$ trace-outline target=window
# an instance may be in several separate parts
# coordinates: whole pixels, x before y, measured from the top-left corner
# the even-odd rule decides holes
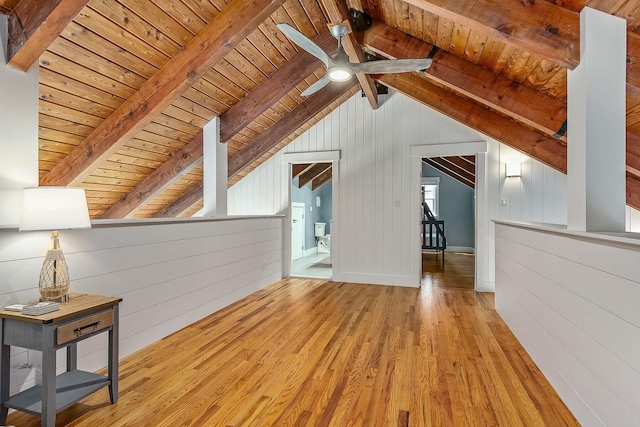
[[[422,196],[424,201],[428,206],[431,211],[436,218],[438,217],[439,205],[439,177],[422,177]]]

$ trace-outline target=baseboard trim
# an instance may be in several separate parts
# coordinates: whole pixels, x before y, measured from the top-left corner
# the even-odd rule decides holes
[[[394,286],[407,287],[412,287],[416,288],[420,286],[420,281],[413,277],[405,276],[377,275],[352,273],[338,272],[334,271],[332,280],[335,282],[342,282],[353,283],[368,284]]]
[[[471,253],[475,254],[475,249],[471,247],[455,246],[447,246],[445,252],[450,252],[467,253]],[[422,251],[425,253],[433,253],[440,252],[439,250],[431,249],[423,249]]]
[[[476,281],[476,291],[479,292],[495,292],[495,282],[481,281]]]
[[[471,253],[475,253],[475,249],[473,247],[453,246],[448,246],[446,250],[446,252],[452,252]]]
[[[317,253],[317,247],[314,246],[314,247],[307,249],[303,252],[303,255],[304,257]]]

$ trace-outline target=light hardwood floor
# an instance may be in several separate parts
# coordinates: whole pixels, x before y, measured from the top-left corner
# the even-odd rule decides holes
[[[434,287],[464,289],[474,289],[475,263],[475,254],[447,252],[445,255],[445,264],[442,263],[442,255],[433,251],[431,252],[423,252],[422,257],[422,285],[426,287]]]
[[[306,279],[284,279],[122,360],[119,403],[110,406],[106,389],[59,413],[57,426],[455,426],[568,426],[579,425],[496,313],[492,294],[436,288],[421,289],[338,283]],[[30,415],[13,413],[8,421],[18,427],[39,426],[39,419]]]

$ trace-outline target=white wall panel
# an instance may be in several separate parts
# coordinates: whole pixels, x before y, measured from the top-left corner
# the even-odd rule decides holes
[[[633,232],[640,232],[640,211],[637,210],[628,206],[626,208],[626,231]]]
[[[312,150],[340,150],[340,193],[337,202],[340,212],[334,212],[334,222],[342,224],[340,239],[334,242],[339,246],[339,271],[334,267],[334,279],[416,286],[416,279],[410,263],[412,251],[410,236],[418,228],[411,225],[409,200],[412,191],[410,181],[410,146],[487,140],[489,149],[487,156],[487,199],[488,218],[493,218],[559,223],[566,223],[566,177],[559,173],[437,112],[398,93],[382,97],[379,110],[371,110],[365,98],[355,95],[238,183],[229,189],[230,215],[273,214],[288,208],[288,177],[287,164],[282,162],[281,153],[306,152]],[[504,161],[507,156],[517,156],[523,163],[523,177],[506,179],[504,175]],[[482,281],[488,283],[482,289],[493,289],[493,241],[491,235],[488,248],[490,252]],[[273,170],[275,186],[263,185],[263,170]],[[492,232],[494,223],[486,223],[481,229]],[[507,208],[500,208],[500,199],[507,200]]]
[[[38,90],[39,66],[34,66],[26,73],[11,68],[5,61],[7,50],[7,34],[8,16],[0,15],[0,150],[1,154],[0,159],[0,225],[13,226],[19,223],[23,187],[38,186]]]
[[[491,144],[489,148],[498,149],[498,163],[497,174],[493,173],[491,185],[500,188],[500,202],[499,219],[504,220],[543,222],[557,224],[566,224],[567,199],[566,188],[566,175],[559,172],[503,144]],[[505,163],[511,160],[521,163],[521,177],[505,177]]]
[[[120,312],[120,356],[125,356],[174,332],[282,278],[282,217],[182,222],[178,223],[105,227],[101,226],[88,230],[63,231],[60,238],[72,279],[71,292],[89,293],[122,297]],[[37,288],[38,276],[50,238],[49,233],[39,232],[19,233],[13,230],[0,230],[0,276],[4,279],[0,291],[0,306],[37,299],[39,295]],[[79,343],[79,367],[94,371],[106,365],[106,338],[96,337]],[[28,387],[38,381],[35,370],[11,370],[12,393]],[[11,364],[24,363],[38,364],[39,352],[14,349]],[[63,351],[58,358],[60,370],[64,361]]]
[[[500,223],[496,225],[496,308],[580,422],[586,426],[595,425],[640,426],[640,316],[637,312],[637,301],[640,296],[640,275],[636,268],[640,253],[640,244],[629,236],[613,237],[566,231],[547,227],[543,229]]]

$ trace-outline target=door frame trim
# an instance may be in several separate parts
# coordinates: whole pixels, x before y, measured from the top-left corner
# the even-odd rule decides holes
[[[291,202],[291,210],[293,211],[294,206],[295,207],[302,207],[303,209],[303,222],[305,226],[303,230],[303,241],[305,244],[304,246],[303,244],[303,248],[306,246],[306,216],[305,217],[306,211],[306,204],[301,202]],[[293,232],[291,235],[291,246],[293,249]],[[291,252],[291,262],[293,262],[292,254],[293,250]],[[305,249],[304,249],[302,251],[303,257],[304,255]],[[290,224],[293,229],[293,225],[291,221]],[[293,218],[290,219],[293,220]]]
[[[420,224],[420,187],[422,172],[422,158],[429,157],[476,155],[475,221],[475,266],[474,289],[478,291],[486,291],[483,280],[485,276],[488,265],[489,254],[491,250],[486,224],[489,224],[487,202],[488,191],[486,180],[487,158],[487,150],[488,146],[486,141],[479,141],[475,142],[465,142],[411,146],[411,186],[412,190],[410,194],[411,218],[411,224]],[[422,248],[419,233],[412,233],[410,242],[411,248],[415,248],[415,256],[412,249],[412,269],[415,273],[417,281],[421,282],[421,274]]]
[[[286,178],[284,181],[285,188],[283,188],[287,195],[288,205],[286,216],[289,225],[291,223],[292,177],[292,164],[328,162],[332,162],[332,211],[331,246],[332,268],[332,276],[335,277],[337,271],[339,271],[339,256],[340,222],[338,221],[340,212],[339,201],[339,181],[341,150],[328,150],[324,151],[283,153],[281,162],[286,164]],[[292,268],[291,255],[291,226],[284,227],[283,246],[284,251],[283,256],[283,277],[291,277]]]

